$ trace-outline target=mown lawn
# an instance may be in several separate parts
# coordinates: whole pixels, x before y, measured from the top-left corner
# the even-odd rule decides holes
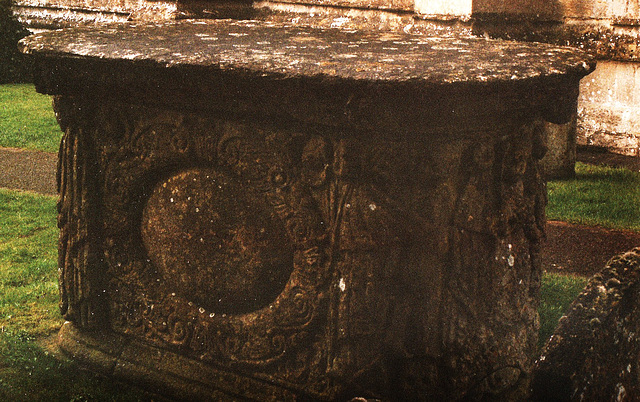
[[[0,86],[0,147],[8,147],[21,148],[51,152],[57,152],[60,139],[62,134],[56,120],[52,107],[51,97],[36,93],[33,84],[7,84]]]
[[[576,179],[552,181],[548,183],[548,198],[547,215],[548,219],[558,220],[573,223],[598,226],[615,229],[627,229],[640,231],[640,173],[624,169],[596,166],[580,163],[576,163]]]
[[[542,347],[554,332],[560,318],[567,312],[568,308],[575,299],[587,284],[588,278],[571,275],[552,273],[544,273],[541,287],[541,295],[540,305],[538,309],[540,316],[540,325],[538,346]]]
[[[0,189],[0,401],[128,401],[151,400],[150,396],[138,390],[95,375],[82,370],[70,360],[53,356],[42,343],[56,333],[63,322],[58,309],[57,272],[57,238],[55,198],[27,193]]]

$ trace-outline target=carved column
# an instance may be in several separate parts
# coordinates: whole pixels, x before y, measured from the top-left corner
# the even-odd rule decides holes
[[[106,291],[104,259],[102,245],[101,197],[98,188],[100,172],[92,133],[94,129],[88,113],[71,99],[57,97],[54,101],[54,108],[64,134],[60,146],[58,162],[57,184],[59,196],[58,206],[58,225],[60,229],[59,246],[59,257],[60,308],[64,319],[78,323],[81,328],[91,328],[105,325],[107,316],[105,301]]]

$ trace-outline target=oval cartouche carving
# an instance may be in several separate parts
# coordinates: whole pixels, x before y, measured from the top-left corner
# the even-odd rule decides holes
[[[148,200],[143,212],[141,229],[143,241],[150,259],[158,269],[170,292],[174,292],[208,310],[217,313],[247,313],[268,305],[282,292],[293,268],[293,252],[283,224],[263,195],[231,176],[211,169],[192,169],[180,172],[159,183]]]

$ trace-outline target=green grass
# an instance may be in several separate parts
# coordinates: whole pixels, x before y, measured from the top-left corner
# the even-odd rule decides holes
[[[57,307],[57,254],[56,245],[57,233],[55,217],[55,197],[29,195],[0,189],[0,295],[0,331],[27,331],[31,336],[47,335],[61,325]]]
[[[615,229],[622,229],[640,231],[640,174],[629,170],[589,165],[576,163],[576,179],[558,180],[548,182],[549,202],[547,208],[548,219]],[[541,304],[539,310],[541,321],[540,346],[548,339],[557,325],[558,320],[566,311],[568,307],[586,285],[587,279],[568,275],[554,274],[544,274],[541,292]]]
[[[640,174],[629,170],[595,166],[576,163],[576,179],[552,181],[548,183],[549,202],[547,208],[547,215],[549,219],[616,229],[627,229],[640,231]]]
[[[559,319],[566,313],[569,306],[587,284],[588,279],[576,276],[552,273],[544,273],[541,288],[541,302],[538,310],[540,315],[539,346],[542,347],[552,334],[556,327]]]
[[[148,395],[138,390],[81,370],[76,364],[69,360],[54,356],[43,345],[43,340],[57,332],[63,322],[58,309],[57,272],[57,239],[55,198],[27,193],[0,189],[0,401],[127,401],[150,400]]]
[[[51,102],[51,97],[36,93],[33,84],[8,84],[0,86],[0,147],[9,147],[22,148],[52,152],[57,152],[60,139],[62,134],[55,118]]]

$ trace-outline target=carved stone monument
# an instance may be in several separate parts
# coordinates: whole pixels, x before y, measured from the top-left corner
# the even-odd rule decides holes
[[[517,400],[526,393],[536,347],[540,241],[543,235],[546,192],[537,163],[545,152],[543,122],[565,123],[575,114],[579,80],[593,69],[594,61],[569,48],[478,39],[316,28],[252,21],[236,22],[219,20],[63,30],[29,37],[22,46],[36,61],[38,91],[55,95],[55,108],[64,132],[59,169],[60,282],[62,311],[68,322],[60,333],[60,346],[74,357],[106,373],[156,387],[180,398],[337,399],[360,397],[433,400],[492,397]]]

